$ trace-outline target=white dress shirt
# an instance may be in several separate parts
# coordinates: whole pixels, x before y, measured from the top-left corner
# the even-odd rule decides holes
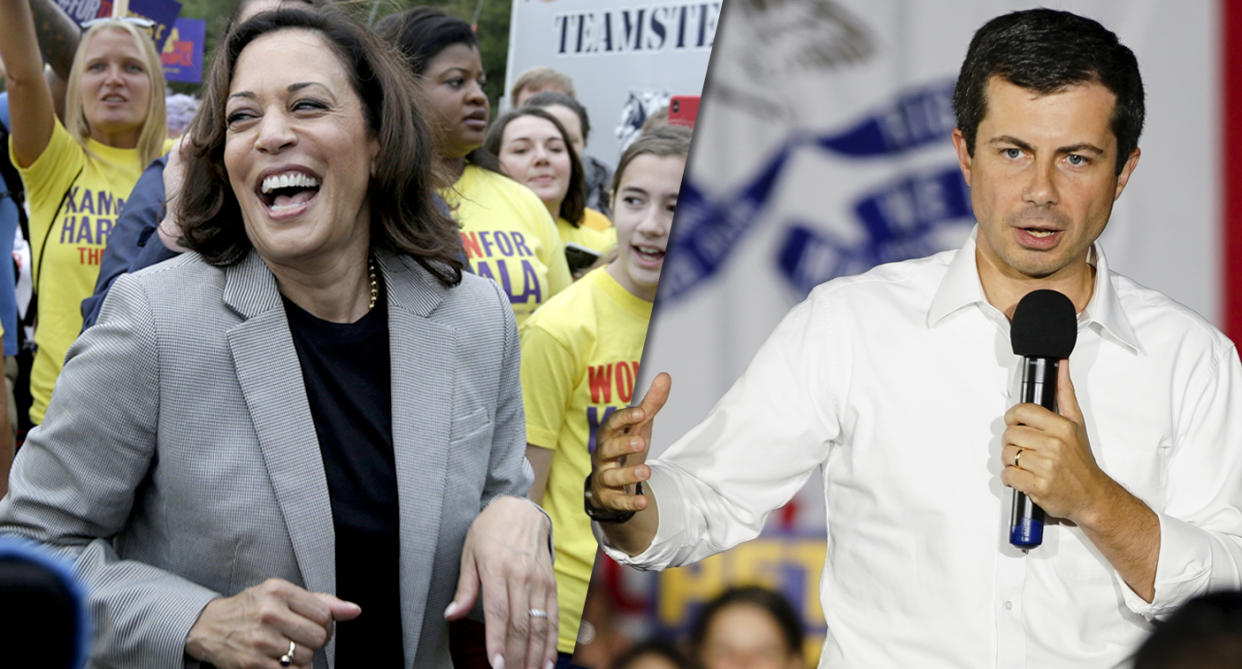
[[[889,265],[821,285],[785,317],[732,388],[702,422],[652,462],[650,488],[658,501],[659,527],[650,549],[631,559],[599,538],[611,557],[650,570],[694,562],[757,536],[768,513],[790,499],[816,468],[823,468],[828,550],[819,592],[828,630],[819,667],[1106,667],[1122,665],[1151,630],[1150,621],[1204,590],[1242,586],[1242,369],[1231,341],[1189,309],[1108,269],[1102,253],[1093,253],[1097,272],[1092,299],[1078,319],[1078,338],[1069,365],[1093,452],[1101,468],[1158,513],[1160,546],[1153,603],[1137,597],[1076,525],[1049,517],[1042,545],[1026,553],[1007,544],[1012,490],[1000,482],[1003,414],[1019,401],[1020,359],[1012,353],[1006,316],[987,303],[977,275],[974,234],[961,250]]]

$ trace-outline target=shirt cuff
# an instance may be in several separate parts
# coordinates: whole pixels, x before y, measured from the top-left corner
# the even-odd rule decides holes
[[[656,533],[647,549],[635,556],[631,556],[611,544],[602,530],[601,524],[595,521],[591,522],[592,531],[604,552],[616,562],[644,571],[658,571],[672,565],[681,532],[677,528],[684,527],[684,507],[682,496],[677,494],[678,486],[669,474],[657,463],[650,463],[651,477],[643,484],[647,495],[656,499],[659,516]]]
[[[1116,572],[1115,577],[1120,585],[1127,608],[1149,620],[1172,613],[1176,608],[1193,597],[1206,591],[1210,583],[1212,547],[1208,543],[1205,530],[1157,511],[1160,533],[1160,542],[1158,560],[1154,582],[1154,594],[1152,602],[1148,603],[1136,594]]]

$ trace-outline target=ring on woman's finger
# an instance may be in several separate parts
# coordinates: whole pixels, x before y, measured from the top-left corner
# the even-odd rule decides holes
[[[290,639],[288,651],[278,659],[281,667],[288,667],[292,665],[294,656],[296,652],[296,643]]]
[[[1020,468],[1020,458],[1024,450],[1024,449],[1019,448],[1016,453],[1013,460],[1012,466],[1016,468]]]
[[[548,611],[541,609],[532,608],[528,610],[528,615],[533,618],[548,618]]]

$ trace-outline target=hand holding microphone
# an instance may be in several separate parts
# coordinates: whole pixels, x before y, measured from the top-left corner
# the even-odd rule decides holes
[[[1098,466],[1092,453],[1070,375],[1068,358],[1076,342],[1077,322],[1075,310],[1069,299],[1056,291],[1040,290],[1026,295],[1017,305],[1011,327],[1011,340],[1015,354],[1023,356],[1022,402],[1005,413],[1007,428],[1002,436],[1002,482],[1014,488],[1010,543],[1021,548],[1033,548],[1041,544],[1045,513],[1076,522],[1094,507],[1095,496],[1108,487],[1101,484],[1110,480]]]

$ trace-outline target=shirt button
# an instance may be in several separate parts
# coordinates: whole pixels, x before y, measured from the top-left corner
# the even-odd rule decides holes
[[[1007,610],[1012,610],[1013,606],[1013,602],[1008,600],[1004,602],[1004,608]]]

